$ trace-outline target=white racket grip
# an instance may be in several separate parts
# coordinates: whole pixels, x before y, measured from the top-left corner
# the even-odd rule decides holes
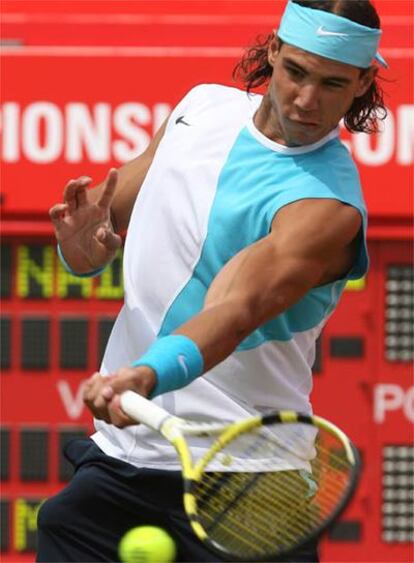
[[[129,416],[135,420],[144,424],[157,431],[159,431],[164,421],[171,416],[168,412],[144,397],[130,390],[121,393],[120,400],[122,410]]]

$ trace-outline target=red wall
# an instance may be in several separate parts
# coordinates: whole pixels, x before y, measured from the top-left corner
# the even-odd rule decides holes
[[[283,2],[266,1],[252,2],[102,2],[96,14],[96,2],[19,2],[8,0],[3,5],[3,39],[22,46],[10,46],[2,52],[3,73],[6,78],[2,87],[1,154],[5,164],[2,169],[3,210],[7,214],[35,212],[44,213],[60,196],[62,188],[68,178],[87,173],[100,180],[110,165],[118,165],[142,151],[168,111],[192,85],[205,81],[232,84],[231,72],[245,45],[252,41],[257,32],[266,33],[277,25]],[[359,164],[371,218],[376,222],[384,217],[406,219],[412,216],[412,170],[414,146],[413,69],[412,63],[413,41],[410,26],[411,1],[376,2],[383,19],[384,34],[381,51],[390,63],[390,70],[381,71],[389,114],[382,134],[373,136],[343,134]],[[36,188],[26,190],[27,177]]]

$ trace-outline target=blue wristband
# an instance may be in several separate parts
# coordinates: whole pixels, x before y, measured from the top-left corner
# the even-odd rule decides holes
[[[62,264],[67,272],[74,276],[84,278],[90,277],[94,277],[100,275],[104,270],[106,266],[104,266],[95,270],[89,272],[83,273],[75,273],[66,261],[64,257],[59,244],[57,246],[57,253]]]
[[[204,367],[204,361],[198,346],[188,337],[181,335],[170,335],[161,338],[154,342],[146,353],[138,360],[132,363],[132,367],[143,366],[147,366],[155,371],[157,378],[157,382],[149,397],[151,398],[181,388],[187,385],[203,373]]]

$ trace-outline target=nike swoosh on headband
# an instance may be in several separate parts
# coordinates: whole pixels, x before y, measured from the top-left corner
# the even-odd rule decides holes
[[[316,32],[318,36],[335,36],[348,37],[348,34],[344,33],[334,32],[326,30],[325,30],[323,26],[320,26],[317,30],[317,32]]]

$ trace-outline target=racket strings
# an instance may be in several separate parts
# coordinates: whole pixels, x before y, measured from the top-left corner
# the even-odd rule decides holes
[[[200,511],[206,520],[204,523],[206,530],[215,541],[228,545],[231,540],[237,539],[238,550],[242,549],[244,553],[246,545],[250,546],[255,554],[259,545],[266,551],[275,551],[275,534],[277,530],[278,518],[283,514],[285,525],[283,544],[289,545],[297,540],[292,531],[293,526],[286,525],[287,521],[297,519],[298,513],[298,506],[287,507],[282,501],[269,503],[267,498],[259,496],[264,494],[263,489],[259,495],[256,489],[253,494],[245,497],[242,502],[229,511],[225,506],[225,502],[221,505],[216,504],[214,512]],[[304,536],[307,530],[306,522],[302,523],[296,520],[295,527],[295,534],[300,529]]]
[[[328,518],[346,492],[350,479],[351,466],[341,443],[326,432],[320,431],[317,440],[305,441],[303,433],[296,438],[291,432],[284,444],[280,435],[276,438],[250,433],[234,440],[220,451],[205,469],[202,479],[193,490],[197,502],[199,520],[213,542],[224,546],[237,556],[257,558],[268,553],[277,554],[297,544],[299,538],[306,538]],[[309,471],[306,478],[301,470],[280,470],[280,450],[286,451],[291,462],[299,445],[300,454],[295,459],[303,461],[303,451],[313,451],[314,459],[309,461]],[[251,468],[264,466],[271,468],[273,463],[273,470],[253,472]],[[216,471],[218,466],[227,470]]]
[[[238,474],[238,482],[233,481],[227,483],[226,490],[218,493],[222,498],[218,503],[219,495],[209,507],[208,514],[203,509],[203,504],[199,505],[199,511],[214,524],[206,524],[206,530],[210,535],[216,523],[226,520],[228,529],[231,522],[233,533],[237,534],[239,540],[246,541],[248,536],[255,535],[255,539],[268,541],[269,545],[274,545],[274,530],[268,526],[283,514],[285,528],[289,536],[289,530],[292,526],[289,522],[304,513],[309,505],[309,500],[304,497],[292,503],[293,496],[297,494],[298,490],[296,479],[290,484],[286,478],[283,484],[285,488],[283,494],[279,493],[279,497],[274,496],[274,489],[279,483],[269,486],[263,484],[263,474],[249,474],[249,484],[242,483]],[[307,530],[307,522],[295,521],[295,527],[296,531],[300,529],[305,534]],[[243,498],[235,502],[242,492]],[[252,522],[251,514],[254,514],[254,521]],[[256,481],[253,486],[251,481]],[[270,475],[266,475],[267,481]]]

